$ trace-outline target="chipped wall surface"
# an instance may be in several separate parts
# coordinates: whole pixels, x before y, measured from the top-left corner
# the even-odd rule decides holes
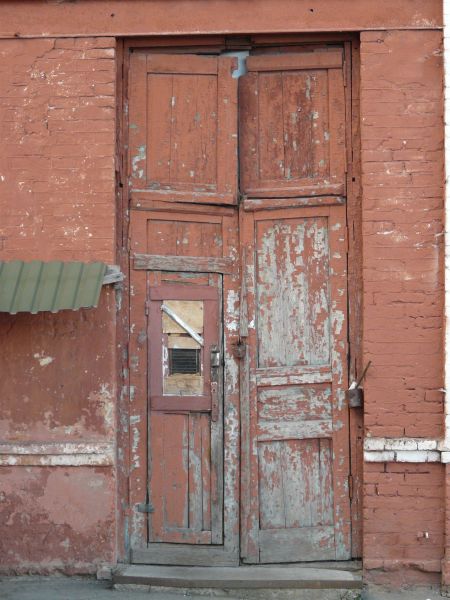
[[[114,262],[114,234],[115,210],[114,201],[115,77],[114,40],[106,38],[89,39],[0,40],[0,115],[2,142],[0,149],[0,255],[2,260],[38,258],[42,260],[70,260]]]
[[[443,120],[441,32],[365,32],[361,36],[361,131],[363,199],[364,361],[373,360],[365,385],[365,432],[367,437],[403,438],[442,438],[444,433],[443,396],[443,263]],[[406,581],[436,581],[443,555],[444,466],[437,464],[371,464],[365,463],[364,555],[366,572],[369,579],[397,584]]]
[[[35,314],[0,314],[0,394],[2,406],[0,417],[0,476],[1,570],[17,572],[40,571],[93,572],[96,564],[113,562],[115,554],[115,416],[116,383],[115,360],[115,291],[104,286],[98,308]],[[114,262],[115,234],[115,40],[110,38],[84,39],[0,40],[0,256],[1,260],[73,260]]]
[[[113,543],[115,524],[114,517],[115,485],[109,468],[71,467],[3,467],[0,473],[2,480],[2,490],[0,494],[0,521],[2,525],[2,534],[0,538],[1,572],[52,572],[60,570],[70,574],[95,572],[97,565],[114,561]]]
[[[365,385],[365,422],[367,438],[442,439],[444,432],[442,380],[443,290],[442,261],[443,158],[441,33],[440,2],[401,1],[387,11],[385,2],[360,3],[351,13],[351,29],[403,27],[407,30],[369,31],[361,33],[361,122],[364,260],[364,359],[373,361]],[[115,262],[116,41],[107,35],[149,34],[148,18],[154,33],[193,33],[192,13],[154,1],[155,18],[148,12],[148,2],[136,2],[136,13],[123,1],[106,10],[102,1],[88,3],[3,2],[0,11],[11,30],[0,32],[0,260],[71,260]],[[3,402],[0,417],[0,535],[1,569],[10,572],[94,572],[97,565],[116,561],[116,482],[115,457],[117,382],[116,347],[116,300],[113,288],[103,289],[98,309],[35,315],[0,315],[0,396]],[[449,522],[444,496],[444,465],[436,463],[396,463],[386,462],[366,463],[364,495],[364,561],[367,579],[393,584],[437,582],[444,551],[444,524]],[[229,10],[223,28],[236,34],[254,18],[254,31],[299,31],[292,10],[306,11],[298,19],[308,31],[345,29],[346,10],[331,10],[321,1],[313,14],[308,3],[284,1],[291,14],[278,9],[249,14],[246,0],[239,0],[239,12]],[[220,14],[217,3],[198,2],[196,33],[210,33]],[[92,31],[106,37],[49,38],[53,34],[88,35]],[[22,32],[31,39],[8,39]],[[38,19],[48,19],[48,30]],[[36,18],[35,7],[44,8]]]

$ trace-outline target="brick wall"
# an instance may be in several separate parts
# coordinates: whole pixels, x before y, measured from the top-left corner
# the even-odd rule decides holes
[[[443,119],[441,33],[437,31],[392,31],[361,33],[361,125],[363,208],[364,345],[365,359],[373,362],[366,381],[365,423],[366,436],[442,438],[443,434],[443,272]],[[379,569],[391,571],[381,577],[384,583],[400,581],[406,577],[409,582],[435,580],[443,552],[443,467],[439,465],[382,464],[365,465],[364,556],[369,578],[376,579]],[[430,537],[419,537],[427,531]],[[409,569],[416,573],[405,575]]]
[[[0,147],[0,259],[29,258],[72,260],[95,260],[114,261],[114,222],[115,218],[114,191],[115,86],[114,38],[90,39],[0,40],[0,118],[2,143]]]
[[[0,540],[1,570],[6,572],[93,571],[98,564],[115,561],[115,470],[114,461],[116,386],[115,355],[115,294],[110,286],[103,289],[99,308],[73,312],[9,315],[0,313],[0,372],[8,375],[0,379],[1,414],[0,441],[24,447],[34,442],[36,455],[8,457],[0,455],[2,490],[0,497]],[[24,259],[102,261],[115,264],[115,121],[116,85],[115,42],[113,38],[33,39],[0,40],[0,260]],[[109,447],[109,456],[100,460],[95,449]],[[88,447],[94,451],[93,457],[78,453]],[[80,444],[71,455],[66,443]]]

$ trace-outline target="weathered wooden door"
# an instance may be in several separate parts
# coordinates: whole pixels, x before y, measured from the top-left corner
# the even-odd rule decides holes
[[[342,50],[333,46],[308,50],[293,47],[258,50],[246,59],[247,73],[239,79],[239,103],[234,58],[137,50],[131,55],[129,93],[129,158],[131,242],[130,373],[132,388],[130,423],[132,532],[133,562],[166,564],[237,564],[240,556],[247,563],[345,559],[350,557],[349,468],[348,410],[344,391],[347,385],[347,284],[345,136],[345,103]],[[240,161],[240,201],[238,221],[237,152],[238,140]]]
[[[250,57],[247,61],[248,72],[240,81],[241,188],[244,195],[241,228],[243,275],[246,299],[242,316],[248,351],[242,373],[243,482],[242,487],[243,558],[247,562],[288,562],[350,558],[350,521],[348,485],[349,465],[348,407],[345,402],[347,347],[347,316],[345,180],[345,112],[342,52],[338,49],[316,52],[291,52]]]
[[[229,57],[158,53],[141,48],[130,55],[129,118],[130,241],[131,245],[130,305],[131,453],[130,493],[132,508],[132,561],[162,564],[236,564],[238,560],[238,471],[238,362],[231,349],[237,342],[238,266],[237,208],[224,206],[237,203],[237,82],[231,77],[235,61]]]

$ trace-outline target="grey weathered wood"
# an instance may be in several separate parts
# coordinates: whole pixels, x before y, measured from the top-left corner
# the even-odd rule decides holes
[[[262,441],[294,439],[309,439],[331,437],[333,429],[331,420],[316,420],[314,421],[292,421],[286,422],[272,421],[263,421],[258,424],[258,441]]]
[[[280,373],[279,375],[273,374],[269,374],[266,369],[264,372],[256,372],[256,381],[258,386],[280,386],[287,385],[306,384],[327,383],[331,383],[331,371],[321,373],[316,371],[316,374],[310,372],[291,374],[287,373],[284,375]]]
[[[201,257],[153,255],[147,254],[133,254],[133,269],[138,270],[155,270],[181,272],[210,272],[215,273],[230,274],[235,271],[235,264],[233,260],[229,258]]]
[[[234,551],[229,551],[222,546],[216,547],[212,546],[195,546],[184,544],[176,544],[154,543],[145,548],[132,550],[131,559],[132,563],[149,565],[151,564],[160,565],[165,565],[175,563],[179,565],[192,566],[237,566],[238,562],[238,557]]]
[[[246,211],[275,210],[282,208],[311,207],[316,206],[321,206],[344,205],[346,201],[345,197],[339,196],[317,196],[307,198],[303,197],[281,198],[251,198],[245,197],[241,204],[245,212]]]
[[[224,497],[223,493],[224,485],[224,469],[223,462],[224,440],[223,424],[224,396],[224,376],[223,367],[220,367],[218,375],[218,392],[219,412],[217,421],[211,420],[211,475],[215,474],[216,480],[216,484],[215,488],[211,485],[211,544],[223,544],[223,539]],[[219,320],[223,324],[223,314],[222,279],[220,276],[218,288],[219,296]]]
[[[331,560],[337,557],[334,544],[334,526],[317,526],[315,527],[307,527],[284,529],[272,529],[260,530],[260,546],[261,562],[293,562],[303,560]]]
[[[119,265],[108,265],[104,276],[102,284],[106,285],[120,282],[124,280],[125,276],[121,271]]]
[[[177,567],[141,565],[127,565],[118,568],[113,574],[113,583],[143,584],[155,586],[184,587],[189,588],[266,589],[358,589],[362,587],[361,576],[350,571],[327,568],[311,568],[306,566],[296,567],[278,567],[240,566],[236,568],[224,567]]]
[[[261,388],[258,392],[258,417],[260,421],[292,421],[322,419],[332,418],[331,391],[331,386],[297,386],[284,386],[280,388]]]

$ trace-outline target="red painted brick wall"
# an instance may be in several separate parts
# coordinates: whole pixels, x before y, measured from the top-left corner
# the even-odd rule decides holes
[[[441,33],[437,31],[393,31],[389,32],[369,32],[361,34],[361,124],[363,212],[364,348],[366,361],[373,360],[366,382],[365,415],[366,435],[388,437],[441,437],[443,433],[443,262],[443,119]],[[433,579],[434,575],[419,571],[438,571],[443,552],[443,467],[439,465],[365,464],[364,555],[366,569],[388,569],[392,574],[382,580],[396,582],[406,576],[398,570],[403,566],[416,571],[416,575],[408,575],[409,581]],[[430,538],[416,538],[423,531],[429,531]]]
[[[87,39],[26,39],[0,40],[0,260],[23,259],[101,261],[115,264],[115,174],[116,86],[115,41],[111,38]],[[115,291],[103,287],[99,308],[72,312],[9,315],[0,313],[0,372],[8,375],[0,378],[1,415],[0,442],[83,442],[114,444],[116,427],[115,312]],[[67,572],[93,572],[98,564],[114,562],[115,556],[115,466],[96,467],[78,466],[45,467],[33,466],[0,466],[2,489],[0,497],[0,540],[1,570],[23,572],[63,570]]]

